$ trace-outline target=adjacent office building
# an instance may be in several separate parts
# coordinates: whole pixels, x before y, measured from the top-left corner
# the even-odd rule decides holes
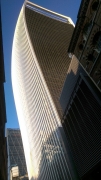
[[[3,49],[2,34],[2,30],[1,15],[1,5],[0,8],[0,179],[2,180],[6,180],[7,178],[7,149],[6,144],[5,131],[6,115],[5,101],[4,88],[5,77],[4,68],[4,62]]]
[[[75,172],[75,167],[69,155],[68,146],[66,141],[64,132],[61,126],[61,119],[63,115],[63,112],[61,107],[59,101],[60,96],[67,73],[67,71],[71,64],[71,59],[67,55],[67,46],[69,45],[72,34],[74,29],[74,25],[71,19],[43,8],[34,4],[30,2],[26,2],[23,6],[18,19],[15,31],[13,43],[12,54],[12,83],[15,102],[21,131],[25,154],[28,171],[29,179],[44,180],[67,180],[78,179],[78,175],[76,171]]]
[[[16,179],[28,180],[27,170],[26,165],[24,151],[22,141],[21,134],[19,129],[8,129],[6,130],[7,142],[8,158],[8,180],[18,180]]]
[[[101,179],[101,15],[100,17],[101,11],[101,1],[97,0],[82,0],[78,14],[78,18],[68,50],[68,54],[70,58],[72,63],[70,68],[68,71],[66,80],[61,94],[60,101],[64,114],[62,119],[62,123],[73,159],[80,178],[83,180],[92,180]],[[77,63],[79,65],[77,68]]]
[[[86,0],[82,0],[82,1],[79,12],[78,13],[78,17],[74,33],[73,34],[72,38],[68,51],[69,55],[75,54],[80,63],[80,64],[86,72],[87,74],[95,85],[99,90],[101,92],[101,59],[100,55],[101,49],[101,25],[100,20],[101,6],[101,2],[98,0],[93,0],[88,1]]]

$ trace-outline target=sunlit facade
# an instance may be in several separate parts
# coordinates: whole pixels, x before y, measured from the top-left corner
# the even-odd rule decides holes
[[[48,10],[31,3],[27,1],[23,6],[18,19],[15,31],[13,43],[12,56],[12,83],[15,102],[24,146],[26,160],[29,178],[30,179],[52,180],[56,180],[77,179],[77,175],[73,170],[72,161],[68,158],[68,153],[65,148],[63,139],[61,135],[61,123],[62,111],[61,107],[59,103],[59,99],[62,89],[67,72],[70,65],[70,60],[67,55],[67,48],[69,44],[72,34],[74,27],[74,25],[71,19]]]

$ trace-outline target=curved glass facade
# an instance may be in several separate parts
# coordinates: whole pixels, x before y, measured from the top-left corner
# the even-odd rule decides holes
[[[62,89],[64,81],[70,62],[66,50],[70,40],[73,30],[73,25],[68,17],[66,23],[61,20],[63,18],[66,20],[64,17],[57,14],[58,20],[54,18],[48,16],[40,11],[35,11],[39,8],[41,11],[41,7],[28,3],[23,6],[19,16],[15,31],[12,53],[12,83],[15,102],[20,126],[24,148],[27,166],[28,171],[29,179],[53,180],[60,180],[73,179],[70,168],[68,166],[68,161],[66,158],[66,153],[63,143],[62,139],[60,137],[60,132],[62,111],[59,103],[59,99]],[[49,10],[43,10],[46,12]]]

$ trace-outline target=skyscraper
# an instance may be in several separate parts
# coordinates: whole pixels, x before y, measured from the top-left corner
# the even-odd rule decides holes
[[[18,180],[19,178],[24,180],[28,180],[27,173],[25,158],[23,147],[22,141],[21,134],[19,129],[8,129],[6,130],[7,142],[8,158],[8,180],[9,180],[13,179],[12,180],[17,178],[16,176],[18,176]],[[15,167],[17,167],[19,168],[14,170]]]
[[[75,169],[70,158],[66,149],[66,145],[63,140],[64,136],[61,132],[63,131],[61,125],[62,110],[59,102],[59,98],[61,93],[65,78],[71,61],[67,55],[67,47],[70,41],[74,27],[73,23],[71,19],[43,8],[29,2],[26,2],[23,6],[19,16],[15,31],[13,43],[12,56],[12,83],[15,102],[20,126],[24,147],[28,171],[29,179],[43,179],[45,180],[50,179],[55,180],[78,179],[78,176],[73,168]]]

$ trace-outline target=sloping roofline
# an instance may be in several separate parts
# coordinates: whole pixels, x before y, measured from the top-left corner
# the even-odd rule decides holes
[[[57,20],[62,21],[65,23],[68,23],[73,25],[74,26],[75,26],[71,18],[60,14],[55,12],[42,7],[33,3],[29,1],[26,1],[26,5],[25,6],[39,13],[47,16]]]

